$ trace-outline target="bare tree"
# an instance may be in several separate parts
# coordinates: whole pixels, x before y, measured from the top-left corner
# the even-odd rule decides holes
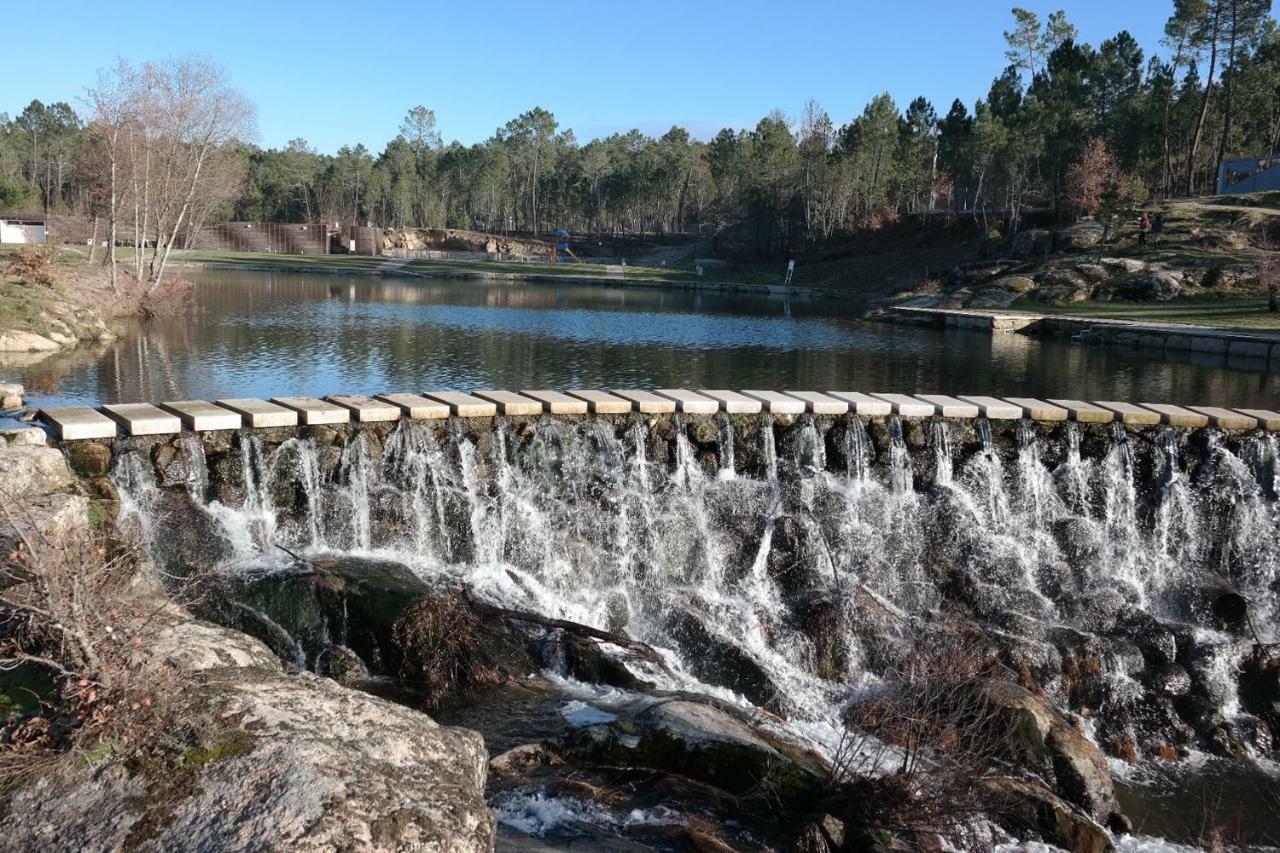
[[[114,67],[100,71],[96,85],[87,89],[86,96],[91,108],[90,137],[97,142],[101,155],[101,163],[105,168],[96,169],[99,187],[105,186],[108,216],[108,247],[106,256],[113,292],[120,293],[117,275],[116,255],[120,194],[120,174],[123,155],[121,136],[123,129],[127,123],[131,107],[130,88],[136,72],[125,59],[119,59]]]

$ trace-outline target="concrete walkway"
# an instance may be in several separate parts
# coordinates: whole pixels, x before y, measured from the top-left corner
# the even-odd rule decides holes
[[[1018,314],[968,309],[950,309],[894,307],[887,314],[893,321],[942,327],[978,329],[993,332],[1017,332],[1039,337],[1060,336],[1083,342],[1137,347],[1145,349],[1200,352],[1253,360],[1280,373],[1280,333],[1230,331],[1186,324],[1045,314]]]

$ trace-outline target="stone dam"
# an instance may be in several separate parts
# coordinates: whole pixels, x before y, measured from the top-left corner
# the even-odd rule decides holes
[[[565,622],[512,622],[536,651],[524,666],[552,680],[565,745],[635,729],[656,696],[704,696],[738,709],[824,762],[839,762],[849,714],[902,662],[920,629],[945,627],[970,638],[1001,670],[1044,697],[1117,766],[1144,767],[1207,755],[1239,768],[1275,758],[1280,740],[1280,501],[1280,412],[1159,403],[863,393],[612,389],[608,391],[489,391],[178,402],[45,410],[41,416],[87,490],[110,499],[117,528],[137,536],[166,577],[218,576],[228,591],[207,597],[201,614],[260,638],[291,666],[338,678],[387,679],[401,671],[391,622],[425,588],[455,590],[486,607]],[[1057,791],[1098,826],[1121,832],[1132,801],[1105,786],[1085,793],[1060,774]],[[549,782],[493,781],[488,798],[501,823],[524,827]],[[553,625],[571,623],[643,644],[654,656],[601,640],[602,663],[587,672]],[[523,742],[500,722],[528,708],[491,715],[468,710],[456,721],[481,728],[494,750]],[[346,586],[307,581],[322,569],[377,585],[377,609]]]

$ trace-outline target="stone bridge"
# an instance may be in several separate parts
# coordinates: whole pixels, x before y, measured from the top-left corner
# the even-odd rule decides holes
[[[921,394],[868,393],[847,391],[765,391],[757,390],[614,389],[557,391],[553,390],[393,393],[374,396],[336,395],[324,398],[289,396],[265,400],[249,398],[153,403],[134,403],[41,409],[39,418],[63,441],[215,431],[388,422],[404,419],[427,420],[514,417],[648,414],[743,415],[751,414],[886,417],[1009,420],[1145,426],[1280,431],[1280,412],[1258,408],[1232,408],[1162,403]]]

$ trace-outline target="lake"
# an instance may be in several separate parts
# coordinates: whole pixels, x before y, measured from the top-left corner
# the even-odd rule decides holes
[[[205,270],[197,273],[195,315],[129,323],[118,342],[56,355],[24,367],[11,357],[4,374],[24,383],[36,405],[491,388],[658,387],[850,390],[1161,401],[1251,407],[1280,408],[1280,376],[1247,364],[1230,368],[1217,356],[1087,347],[1008,334],[918,328],[860,321],[838,302],[648,289]]]

